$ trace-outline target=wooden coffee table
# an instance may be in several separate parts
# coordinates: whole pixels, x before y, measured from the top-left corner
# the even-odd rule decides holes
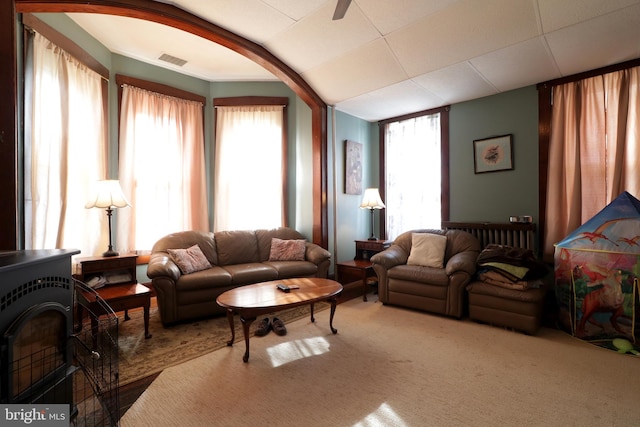
[[[219,296],[216,301],[220,306],[226,308],[232,336],[227,345],[232,346],[235,339],[234,314],[239,314],[242,323],[246,350],[242,360],[246,363],[249,358],[249,343],[251,323],[256,320],[257,316],[303,305],[310,304],[311,319],[314,323],[314,302],[327,301],[331,303],[330,320],[330,328],[333,334],[338,333],[332,324],[337,302],[337,296],[342,292],[343,288],[341,284],[332,280],[320,278],[294,278],[264,282],[256,284],[242,286],[225,292]],[[277,284],[283,284],[292,288],[288,294],[277,288]]]

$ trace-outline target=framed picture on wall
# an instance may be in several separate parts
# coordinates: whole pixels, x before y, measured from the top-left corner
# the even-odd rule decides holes
[[[353,141],[345,140],[345,193],[357,195],[362,194],[362,163],[363,149],[362,144]]]
[[[512,134],[497,136],[473,141],[474,147],[474,171],[476,174],[490,172],[508,170],[514,169],[513,163]]]

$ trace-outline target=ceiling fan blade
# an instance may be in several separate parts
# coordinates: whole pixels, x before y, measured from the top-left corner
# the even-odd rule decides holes
[[[351,0],[338,0],[334,14],[332,20],[338,20],[342,19],[345,15],[348,8],[351,2]]]

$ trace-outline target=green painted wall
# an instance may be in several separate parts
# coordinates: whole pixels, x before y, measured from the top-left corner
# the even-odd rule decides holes
[[[362,144],[364,159],[362,184],[363,192],[366,187],[379,187],[379,149],[377,127],[377,123],[373,124],[341,112],[335,111],[335,143],[332,137],[329,142],[330,162],[332,169],[329,175],[332,182],[328,183],[334,196],[330,200],[329,216],[335,229],[330,229],[330,240],[335,238],[329,248],[334,254],[333,260],[338,262],[353,259],[355,255],[355,240],[365,240],[371,235],[369,210],[364,210],[359,207],[362,200],[362,194],[358,195],[345,194],[345,141],[350,140]],[[375,220],[376,228],[379,228],[378,214],[381,212],[376,212]],[[332,189],[335,184],[335,195]],[[335,230],[335,236],[331,235]],[[335,210],[335,218],[333,214]]]
[[[111,53],[107,48],[81,28],[71,19],[66,14],[56,13],[36,13],[33,15],[53,28],[62,33],[92,55],[96,60],[109,69],[111,65]]]
[[[511,215],[531,215],[537,223],[538,215],[538,110],[537,91],[534,85],[500,94],[471,101],[452,105],[450,115],[450,217],[451,221],[467,221],[508,222]],[[474,174],[473,140],[507,134],[513,134],[514,170],[478,174]]]

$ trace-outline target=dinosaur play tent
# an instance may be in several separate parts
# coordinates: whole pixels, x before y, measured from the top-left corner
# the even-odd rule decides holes
[[[640,201],[627,192],[624,192],[592,218],[555,245],[555,281],[556,295],[559,306],[559,318],[562,326],[576,336],[590,341],[607,340],[619,337],[635,342],[640,336],[636,322],[636,313],[639,307],[638,300],[638,277],[640,277]]]

